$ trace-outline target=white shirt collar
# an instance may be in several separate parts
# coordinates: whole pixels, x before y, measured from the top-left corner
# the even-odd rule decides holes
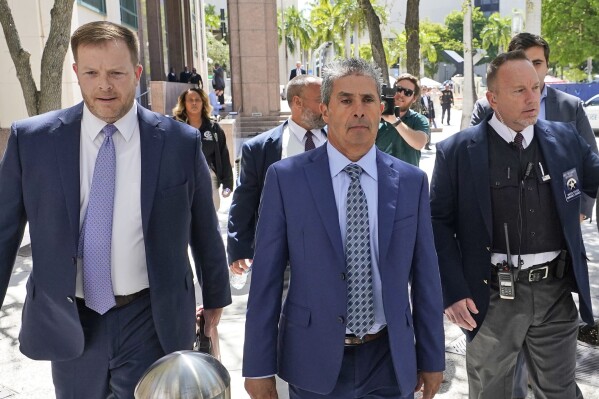
[[[303,142],[307,129],[303,128],[298,124],[290,117],[288,120],[288,125],[289,130],[296,138],[300,143]],[[316,137],[320,140],[324,140],[322,129],[311,129],[311,131],[315,137]]]
[[[332,178],[336,176],[348,165],[354,163],[360,166],[373,180],[377,181],[378,177],[378,172],[376,162],[376,147],[374,144],[368,152],[357,161],[353,162],[340,152],[328,141],[326,144],[327,146],[327,151],[329,159],[329,165]]]
[[[82,119],[82,131],[89,135],[90,140],[94,141],[107,123],[103,121],[91,113],[91,112],[85,103],[84,104]],[[130,110],[121,118],[114,123],[123,138],[128,142],[131,138],[134,132],[134,130],[138,122],[137,117],[137,109],[136,102],[134,102]]]
[[[499,120],[496,113],[494,113],[488,124],[496,131],[499,136],[509,143],[513,142],[517,132],[510,128]],[[534,136],[534,125],[530,125],[520,132],[524,138],[522,145],[524,149],[531,143]]]

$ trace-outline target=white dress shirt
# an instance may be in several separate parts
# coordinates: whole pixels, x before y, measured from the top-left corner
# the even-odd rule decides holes
[[[135,102],[127,114],[113,124],[119,129],[113,136],[116,158],[115,202],[114,201],[112,240],[111,267],[113,289],[115,295],[128,295],[149,287],[141,215],[141,156],[140,133]],[[83,222],[87,208],[96,158],[105,137],[99,132],[107,124],[91,113],[88,107],[84,105],[81,127],[80,154],[80,227]],[[79,260],[77,267],[76,296],[83,298],[83,290],[81,260]]]
[[[305,151],[305,144],[306,140],[305,135],[308,130],[300,126],[290,118],[284,128],[282,139],[282,150],[281,159],[284,159],[288,157],[302,153]],[[312,138],[316,148],[320,146],[326,142],[326,135],[324,134],[322,129],[312,129],[311,131],[313,134]]]
[[[376,149],[374,145],[361,159],[356,162],[351,161],[337,150],[334,146],[328,143],[327,150],[335,200],[337,206],[340,231],[344,249],[346,241],[346,198],[351,179],[347,173],[342,170],[351,163],[359,165],[363,170],[359,180],[365,194],[368,205],[369,228],[370,232],[371,262],[374,314],[375,312],[375,321],[368,334],[376,333],[386,325],[386,320],[383,307],[381,278],[378,265],[379,254],[378,239],[378,172],[376,162]],[[346,329],[347,334],[353,333]]]
[[[518,258],[519,256],[522,262],[521,269],[531,268],[530,267],[548,262],[554,259],[559,255],[559,251],[552,251],[533,254],[525,254],[521,255],[517,254],[511,254],[512,262],[513,265],[518,265]],[[502,139],[509,143],[513,142],[516,132],[504,124],[497,118],[497,114],[495,112],[489,122],[489,124],[497,133]],[[534,125],[530,125],[520,132],[524,138],[522,144],[524,149],[528,147],[534,138]],[[493,253],[491,255],[491,261],[493,265],[501,263],[507,259],[507,254]]]

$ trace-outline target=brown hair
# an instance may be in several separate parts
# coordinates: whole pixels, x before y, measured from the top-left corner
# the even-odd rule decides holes
[[[202,112],[201,110],[202,119],[206,121],[210,120],[210,114],[212,110],[208,97],[205,92],[201,89],[197,88],[189,88],[181,93],[178,98],[176,106],[172,109],[173,116],[175,119],[188,124],[188,117],[185,106],[186,97],[189,92],[196,92],[200,97],[202,101]]]
[[[73,34],[71,38],[71,47],[75,61],[77,63],[77,56],[78,48],[83,45],[100,45],[110,41],[123,41],[127,46],[129,50],[133,64],[138,66],[139,62],[139,42],[136,34],[132,31],[120,25],[107,21],[95,21],[80,26]]]
[[[402,73],[396,80],[394,85],[397,86],[399,81],[403,80],[407,80],[413,83],[415,87],[414,94],[414,100],[416,100],[419,98],[421,91],[420,85],[418,79],[414,76],[408,73]]]

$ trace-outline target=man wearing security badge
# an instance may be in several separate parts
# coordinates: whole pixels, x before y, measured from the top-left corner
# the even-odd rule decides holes
[[[467,336],[467,366],[470,398],[512,398],[513,367],[520,349],[525,353],[535,397],[546,399],[583,398],[574,380],[578,314],[571,292],[579,292],[579,313],[586,323],[593,324],[587,262],[579,222],[581,192],[594,197],[599,185],[599,158],[576,132],[573,124],[538,120],[540,101],[540,83],[533,66],[522,51],[513,51],[498,56],[489,66],[487,73],[488,90],[487,98],[494,111],[485,121],[437,144],[436,163],[431,183],[431,213],[443,289],[445,313],[449,320],[461,327]]]

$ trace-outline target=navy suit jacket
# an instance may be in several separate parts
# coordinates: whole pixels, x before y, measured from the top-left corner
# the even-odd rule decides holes
[[[277,373],[288,382],[303,389],[323,394],[330,393],[337,381],[343,359],[347,297],[346,264],[326,145],[275,163],[268,170],[260,209],[252,281],[249,294],[243,362],[243,376],[260,377]],[[403,396],[415,389],[417,371],[442,371],[444,367],[444,337],[442,317],[443,312],[437,261],[432,241],[427,177],[421,170],[377,150],[379,266],[382,283],[383,304],[389,332],[389,342],[397,380]],[[285,302],[282,307],[284,271],[290,264],[290,284]],[[413,310],[410,305],[410,284]]]
[[[545,119],[549,121],[566,122],[575,122],[576,130],[591,147],[592,151],[597,154],[599,152],[594,134],[580,98],[574,96],[557,89],[547,86],[547,95],[545,101]],[[469,125],[474,126],[484,121],[493,111],[486,99],[476,101]],[[595,200],[584,193],[581,202],[581,213],[590,217],[592,214],[593,205]]]
[[[478,326],[473,332],[465,331],[469,339],[474,338],[484,319],[489,305],[490,289],[488,284],[491,278],[492,212],[489,171],[488,140],[489,116],[486,121],[474,127],[469,128],[437,144],[437,156],[431,184],[431,207],[433,228],[442,281],[445,308],[460,300],[470,296],[474,301],[480,313],[472,315]],[[579,223],[580,197],[569,202],[565,200],[562,174],[572,169],[576,170],[582,190],[590,196],[595,196],[599,183],[599,158],[581,136],[576,133],[573,123],[539,121],[534,128],[534,140],[538,140],[551,179],[550,183],[567,248],[570,254],[579,298],[579,308],[582,319],[589,324],[593,323],[587,261]]]
[[[27,221],[31,238],[33,266],[26,286],[27,294],[22,313],[22,328],[20,334],[20,350],[32,359],[67,360],[80,356],[84,349],[84,336],[75,302],[76,262],[79,235],[80,193],[80,132],[83,104],[74,107],[33,117],[13,124],[6,152],[0,167],[0,304],[4,299],[17,253]],[[188,244],[192,250],[198,277],[202,285],[205,308],[219,308],[231,303],[225,254],[212,201],[212,189],[207,165],[201,150],[201,140],[196,129],[137,106],[141,143],[141,211],[152,307],[152,315],[161,345],[166,353],[178,350],[191,349],[195,334],[195,300],[192,271],[187,253]]]
[[[268,167],[281,159],[282,149],[282,137],[287,121],[275,128],[260,134],[245,142],[242,147],[239,176],[230,207],[228,225],[227,250],[229,264],[240,259],[252,259],[254,255],[254,245],[255,231],[258,218],[258,210],[266,174]]]
[[[290,77],[289,80],[291,80],[297,76],[297,68],[293,68],[290,73]],[[301,75],[305,75],[307,73],[305,69],[302,68],[301,71]]]

